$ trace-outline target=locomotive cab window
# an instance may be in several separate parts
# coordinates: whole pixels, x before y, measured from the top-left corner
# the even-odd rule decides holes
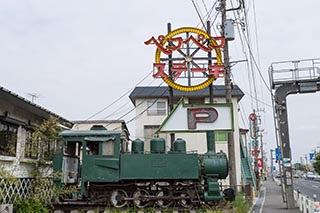
[[[107,156],[113,156],[114,154],[114,142],[113,140],[109,140],[102,143],[102,155]]]
[[[87,141],[87,155],[99,155],[99,142],[95,141]]]

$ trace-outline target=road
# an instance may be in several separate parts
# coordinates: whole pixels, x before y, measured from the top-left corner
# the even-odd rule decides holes
[[[313,196],[315,193],[317,197],[316,198],[317,201],[320,201],[320,181],[304,180],[306,179],[300,178],[296,178],[298,179],[294,179],[294,188],[295,190],[299,190],[302,194],[309,196],[311,198],[313,198]]]

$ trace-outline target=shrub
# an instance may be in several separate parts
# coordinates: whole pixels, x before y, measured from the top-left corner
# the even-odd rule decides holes
[[[235,201],[231,202],[231,205],[234,211],[238,213],[247,213],[249,210],[249,204],[248,199],[243,195],[245,194],[239,193],[236,196]]]
[[[49,212],[43,204],[38,200],[34,198],[29,198],[27,199],[21,199],[17,200],[14,204],[13,212],[16,213],[49,213]]]

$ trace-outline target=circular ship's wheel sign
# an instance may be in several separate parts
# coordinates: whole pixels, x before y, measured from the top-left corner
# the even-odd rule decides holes
[[[153,37],[144,43],[147,45],[152,44],[157,46],[155,54],[154,72],[153,77],[157,78],[161,77],[166,84],[173,88],[181,91],[190,92],[203,89],[213,83],[216,78],[220,77],[220,74],[223,74],[224,67],[222,63],[222,56],[220,48],[224,46],[225,41],[224,37],[212,37],[206,32],[200,29],[191,27],[183,27],[169,32],[166,36],[160,35],[157,39]],[[211,57],[207,54],[213,51],[214,50],[216,57]],[[202,82],[198,83],[191,82],[196,79],[202,79]],[[171,69],[171,73],[169,73],[169,66]]]

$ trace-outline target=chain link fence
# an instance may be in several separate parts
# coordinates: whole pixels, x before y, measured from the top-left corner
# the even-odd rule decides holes
[[[34,187],[36,183],[34,178],[18,178],[14,181],[0,178],[0,204],[13,204],[16,200],[24,198],[29,198],[33,196],[34,194]],[[54,186],[53,181],[49,179],[45,179],[45,181],[41,181],[41,191],[40,191],[38,196],[42,198],[42,199],[46,199],[50,200],[52,196],[53,192],[53,188]]]

